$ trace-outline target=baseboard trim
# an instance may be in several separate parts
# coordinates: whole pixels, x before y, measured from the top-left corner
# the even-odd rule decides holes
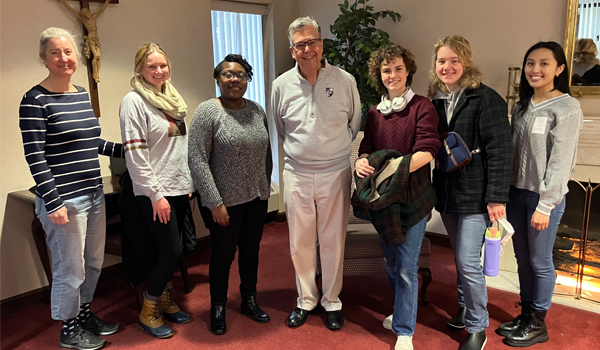
[[[278,212],[273,221],[278,223],[287,222],[286,212]]]

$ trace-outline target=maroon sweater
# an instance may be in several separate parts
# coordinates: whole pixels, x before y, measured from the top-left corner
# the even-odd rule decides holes
[[[370,109],[367,115],[364,131],[364,137],[359,148],[359,154],[369,154],[382,149],[392,149],[404,154],[413,154],[420,151],[429,152],[435,158],[441,145],[438,132],[439,117],[434,106],[428,98],[415,94],[404,110],[392,113],[386,116],[380,113],[375,106]],[[419,170],[429,175],[430,170],[429,163]]]

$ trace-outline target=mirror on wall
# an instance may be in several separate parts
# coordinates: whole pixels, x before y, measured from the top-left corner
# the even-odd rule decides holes
[[[569,0],[567,19],[567,30],[565,38],[565,48],[568,61],[571,62],[570,68],[571,72],[571,90],[574,95],[579,96],[586,94],[600,94],[600,0]]]

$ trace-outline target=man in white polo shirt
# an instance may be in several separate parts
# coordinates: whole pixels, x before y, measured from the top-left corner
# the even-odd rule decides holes
[[[285,208],[289,226],[291,255],[295,270],[298,293],[297,308],[289,315],[288,324],[292,328],[304,324],[310,311],[319,305],[319,292],[315,280],[316,270],[317,240],[319,244],[322,272],[322,286],[323,294],[320,301],[327,314],[327,326],[332,330],[340,329],[343,325],[342,304],[338,296],[342,287],[343,257],[350,202],[351,171],[350,164],[351,143],[360,128],[361,110],[360,99],[354,78],[348,73],[331,65],[322,57],[323,47],[319,25],[310,17],[302,17],[295,20],[289,27],[290,52],[297,63],[295,67],[283,74],[273,82],[272,98],[273,116],[286,155],[283,175]]]

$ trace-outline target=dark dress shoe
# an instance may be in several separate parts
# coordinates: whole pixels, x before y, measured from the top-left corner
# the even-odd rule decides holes
[[[103,321],[97,316],[95,314],[91,313],[90,317],[86,321],[81,324],[81,328],[94,334],[98,336],[102,336],[111,335],[117,332],[119,328],[119,324],[110,322]]]
[[[211,332],[216,335],[220,335],[224,334],[227,330],[226,321],[226,310],[224,305],[212,305],[210,312],[211,319],[210,324]]]
[[[326,311],[326,321],[327,327],[331,330],[337,330],[341,329],[344,323],[343,313],[339,310],[335,310],[337,311]]]
[[[309,310],[305,310],[300,308],[296,308],[290,315],[287,323],[289,327],[298,327],[304,324],[308,318]]]
[[[105,343],[104,339],[98,337],[92,333],[83,329],[79,326],[75,326],[72,333],[65,335],[61,330],[60,337],[60,346],[67,349],[88,350],[95,350],[99,349],[103,347]]]
[[[255,295],[247,298],[243,298],[241,305],[241,313],[249,316],[255,321],[259,323],[265,323],[270,321],[270,318],[266,312],[260,308],[256,302]]]
[[[519,303],[516,303],[515,307],[521,306],[521,314],[513,320],[509,322],[503,323],[497,328],[495,332],[499,335],[505,337],[513,331],[519,327],[526,318],[526,316],[530,315],[532,311],[531,308],[531,302],[523,302]]]
[[[447,323],[450,329],[455,330],[461,330],[465,328],[466,327],[465,322],[466,311],[466,307],[460,307],[459,311],[458,312],[454,317],[447,321]]]
[[[547,327],[545,321],[546,312],[533,311],[530,315],[526,316],[519,326],[518,328],[509,333],[503,341],[506,344],[515,347],[528,347],[536,344],[545,342],[549,340],[549,336],[547,331]]]
[[[459,350],[482,350],[487,342],[487,338],[484,330],[480,332],[474,333],[469,333],[469,336],[465,342],[460,345]]]

